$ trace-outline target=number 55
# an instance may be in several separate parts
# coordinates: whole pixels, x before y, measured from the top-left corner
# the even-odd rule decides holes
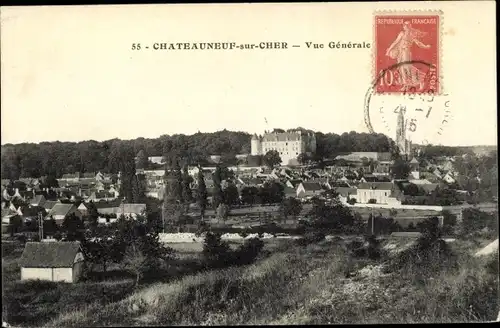
[[[140,50],[141,48],[141,47],[140,43],[133,43],[132,46],[132,50]]]

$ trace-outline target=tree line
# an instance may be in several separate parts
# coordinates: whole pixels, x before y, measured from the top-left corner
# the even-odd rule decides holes
[[[142,159],[152,156],[163,156],[170,166],[180,157],[184,163],[191,165],[209,165],[209,155],[220,155],[223,162],[231,164],[236,163],[235,154],[250,154],[250,146],[251,134],[244,132],[237,132],[224,130],[212,133],[198,133],[191,135],[178,134],[174,135],[163,135],[158,138],[151,139],[141,138],[130,140],[113,139],[100,142],[92,140],[77,142],[52,142],[9,144],[3,145],[1,151],[1,173],[2,179],[17,179],[21,177],[30,177],[51,176],[59,178],[65,173],[86,172],[100,172],[118,173],[123,147],[128,148],[135,157],[141,152],[142,166],[149,165]],[[342,153],[354,151],[367,151],[382,152],[389,151],[393,144],[392,140],[382,134],[357,133],[353,131],[341,134],[316,132],[317,147],[316,158],[331,158]]]

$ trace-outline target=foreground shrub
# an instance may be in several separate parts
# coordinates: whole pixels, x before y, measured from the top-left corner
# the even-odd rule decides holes
[[[247,240],[236,250],[232,251],[229,245],[226,241],[222,241],[221,234],[211,233],[213,232],[207,232],[203,246],[203,256],[206,269],[207,268],[221,268],[233,265],[246,265],[254,262],[263,249],[265,243],[259,238],[251,238]]]
[[[380,243],[374,235],[368,235],[364,237],[364,242],[360,240],[355,240],[349,243],[347,247],[350,252],[350,256],[354,258],[368,258],[374,260],[379,259],[381,255]]]
[[[226,242],[221,240],[221,234],[207,232],[205,235],[202,254],[205,262],[205,265],[210,268],[218,268],[226,266],[229,262],[231,253],[229,244]]]
[[[238,265],[245,265],[253,263],[256,259],[263,249],[264,243],[261,239],[257,238],[250,238],[244,242],[244,244],[240,246],[238,250],[232,254],[232,263]]]
[[[399,254],[392,260],[390,265],[393,270],[400,270],[404,268],[409,269],[410,267],[424,275],[429,275],[444,268],[456,268],[457,266],[456,258],[449,247],[444,240],[427,235],[422,235],[413,245]]]

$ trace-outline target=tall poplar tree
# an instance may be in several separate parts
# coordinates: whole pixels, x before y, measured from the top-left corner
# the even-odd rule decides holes
[[[165,191],[164,195],[162,215],[163,219],[163,226],[165,230],[166,226],[175,224],[181,217],[183,213],[182,181],[182,176],[178,162],[176,160],[172,168],[170,168],[166,164],[165,175]]]
[[[214,210],[218,210],[217,209],[219,205],[224,203],[224,193],[222,187],[222,170],[221,168],[218,164],[215,171],[213,174],[213,181],[214,185],[213,190],[213,202],[212,200]]]
[[[197,199],[196,199],[201,211],[201,218],[203,221],[207,203],[207,191],[204,177],[202,168],[199,165],[199,170],[197,178],[197,194],[196,192]]]

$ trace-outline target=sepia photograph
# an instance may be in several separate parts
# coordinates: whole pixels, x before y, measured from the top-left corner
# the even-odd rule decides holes
[[[500,322],[498,211],[496,26],[495,1],[394,1],[386,2],[95,5],[0,7],[1,93],[2,327],[117,327],[237,325],[318,325]]]

